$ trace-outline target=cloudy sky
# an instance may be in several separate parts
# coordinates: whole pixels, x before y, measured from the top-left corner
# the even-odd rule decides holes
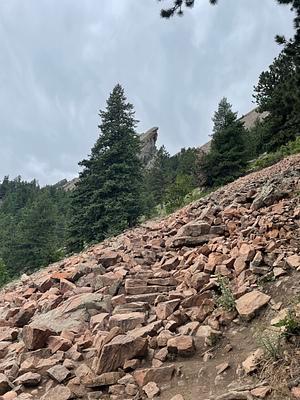
[[[163,21],[159,16],[160,4],[153,0],[0,0],[0,178],[6,175],[13,177],[20,175],[25,179],[37,178],[41,184],[54,183],[61,179],[74,177],[78,171],[77,162],[87,156],[98,135],[97,126],[99,122],[98,111],[105,106],[105,102],[114,85],[118,82],[124,86],[128,99],[135,105],[136,115],[140,122],[138,131],[142,132],[153,126],[160,126],[159,144],[164,144],[171,154],[186,146],[197,146],[206,142],[211,129],[211,117],[221,97],[227,96],[236,111],[241,115],[253,108],[251,94],[260,72],[268,66],[280,50],[273,40],[276,33],[292,35],[292,15],[286,6],[278,6],[274,0],[220,0],[219,5],[214,7],[209,5],[207,0],[198,0],[194,9],[187,11],[184,17]],[[171,0],[165,0],[165,4],[170,4]]]

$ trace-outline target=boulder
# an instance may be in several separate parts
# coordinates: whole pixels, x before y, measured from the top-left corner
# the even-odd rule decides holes
[[[74,398],[74,396],[71,391],[68,387],[61,385],[59,385],[47,391],[43,397],[42,396],[41,400],[69,400]]]
[[[260,309],[266,305],[267,305],[271,298],[270,296],[263,293],[257,290],[254,290],[254,291],[247,293],[239,298],[236,302],[236,308],[240,316],[246,320],[249,320],[253,318]]]
[[[104,345],[101,352],[96,364],[95,370],[96,374],[100,374],[106,372],[116,371],[119,367],[123,367],[125,361],[138,357],[144,357],[147,353],[147,340],[143,338],[139,337],[133,337],[129,335],[119,335],[112,339],[110,343]]]
[[[167,319],[174,311],[176,309],[180,302],[180,300],[176,299],[175,300],[171,300],[164,302],[158,303],[158,304],[155,309],[156,314],[158,318],[158,319],[163,320]]]
[[[59,383],[61,383],[67,379],[70,375],[70,371],[65,367],[62,365],[56,365],[51,368],[47,370],[48,375],[53,379]]]
[[[47,328],[41,328],[33,327],[29,325],[25,325],[22,331],[22,335],[25,346],[28,350],[35,350],[40,349],[46,346],[48,339],[53,333],[52,331]]]
[[[119,327],[125,332],[132,330],[141,325],[145,322],[146,318],[146,317],[145,313],[139,312],[131,312],[133,313],[123,314],[116,314],[110,317],[109,322],[109,328],[111,329],[114,327]]]
[[[180,356],[187,357],[193,355],[196,351],[193,337],[189,336],[187,336],[181,335],[183,336],[179,336],[169,339],[167,343],[167,348],[169,353],[174,353],[179,355]]]
[[[29,372],[26,373],[18,377],[15,381],[16,384],[30,387],[39,385],[39,384],[41,381],[41,375],[37,373]]]
[[[150,382],[161,383],[170,382],[175,372],[175,367],[174,365],[170,365],[168,366],[164,366],[157,368],[149,368],[138,370],[136,370],[133,374],[134,378],[139,386],[142,387],[146,385],[146,384]]]

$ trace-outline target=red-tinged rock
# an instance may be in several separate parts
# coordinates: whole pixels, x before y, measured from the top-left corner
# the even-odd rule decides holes
[[[259,364],[264,356],[264,351],[261,349],[257,349],[257,350],[248,356],[246,360],[242,362],[242,367],[246,374],[249,374],[257,370]]]
[[[91,317],[90,321],[90,325],[93,330],[96,326],[98,330],[104,330],[108,328],[109,314],[110,313],[99,313],[101,314],[97,314]]]
[[[5,341],[14,341],[18,338],[19,330],[20,329],[8,327],[4,326],[5,327],[0,327],[0,342]]]
[[[215,269],[215,273],[218,275],[221,275],[226,277],[230,277],[232,274],[230,269],[225,266],[227,265],[220,264],[222,265],[217,265]]]
[[[67,368],[62,365],[56,365],[47,370],[48,375],[53,379],[59,383],[61,383],[64,381],[70,376],[70,372]]]
[[[147,397],[147,398],[152,399],[160,394],[160,390],[156,383],[154,382],[150,382],[143,387],[143,391],[144,391]]]
[[[296,254],[293,255],[288,257],[287,256],[286,261],[287,265],[291,268],[296,268],[300,267],[300,256]]]
[[[68,292],[75,292],[76,288],[76,286],[75,284],[71,282],[66,279],[60,279],[60,285],[59,283],[60,291],[63,295],[64,294]]]
[[[37,286],[37,288],[40,292],[44,293],[48,291],[55,283],[55,281],[49,276],[45,276],[47,277],[42,277],[42,279],[40,279],[36,282]]]
[[[213,296],[212,292],[206,291],[208,292],[205,292],[187,297],[186,299],[182,300],[181,305],[182,308],[187,308],[201,306],[206,299],[211,299]]]
[[[216,266],[223,263],[227,258],[227,256],[223,254],[214,252],[215,253],[210,253],[208,257],[208,261],[206,265],[205,264],[204,272],[210,273],[210,274],[214,272]]]
[[[147,340],[139,337],[137,338],[127,335],[120,335],[112,339],[109,343],[104,345],[95,367],[95,372],[98,374],[114,371],[120,367],[123,367],[124,363],[128,360],[133,358],[145,356],[147,352]]]
[[[159,350],[154,354],[154,358],[163,362],[167,360],[168,354],[168,350],[167,348],[163,348]]]
[[[239,249],[239,254],[240,256],[245,258],[246,261],[252,261],[255,255],[255,249],[253,246],[246,243],[242,243]]]
[[[246,262],[246,258],[244,256],[240,256],[238,257],[237,257],[234,263],[234,269],[237,275],[238,275],[245,270],[247,266]]]
[[[145,326],[139,328],[135,328],[135,329],[128,332],[129,335],[135,338],[140,337],[154,336],[160,328],[162,326],[162,322],[160,321],[155,321]]]
[[[192,336],[178,336],[168,340],[167,345],[168,352],[178,354],[179,356],[188,357],[194,354],[196,350],[194,344],[194,340]]]
[[[113,385],[117,384],[120,379],[125,375],[125,373],[121,371],[122,372],[107,372],[95,377],[90,381],[92,382],[87,383],[86,386],[91,388],[96,387],[106,386]]]
[[[14,325],[18,327],[22,327],[27,324],[28,324],[30,320],[33,316],[36,310],[37,306],[35,302],[27,302],[14,317],[13,319]]]
[[[167,345],[168,340],[175,336],[169,331],[167,330],[162,330],[159,334],[156,339],[158,348],[159,347],[166,347]]]
[[[37,386],[38,386],[41,381],[42,378],[40,374],[31,372],[28,372],[18,377],[14,382],[18,385],[22,385],[30,387]]]
[[[191,336],[195,335],[200,325],[201,324],[197,321],[192,321],[178,328],[178,332],[182,335],[191,335]]]
[[[158,384],[161,383],[170,382],[175,372],[175,367],[174,365],[171,365],[167,366],[163,366],[159,368],[145,368],[147,369],[136,370],[133,374],[134,378],[139,386],[142,387],[146,385],[146,384],[150,382],[154,382]]]
[[[264,386],[262,387],[258,387],[251,390],[251,394],[257,398],[262,399],[266,398],[268,394],[270,394],[272,389],[271,388],[270,386]],[[300,395],[300,392],[299,393]]]
[[[181,300],[175,299],[174,300],[170,300],[166,302],[162,302],[158,304],[155,308],[156,316],[157,314],[158,319],[163,320],[167,319],[175,310],[179,304]]]
[[[204,287],[209,281],[210,279],[210,275],[203,272],[199,272],[194,274],[193,274],[189,282],[189,285],[193,288],[198,291]]]
[[[236,301],[236,308],[240,316],[245,319],[248,320],[252,319],[261,308],[267,305],[271,298],[271,297],[257,290],[245,294]]]
[[[219,375],[223,373],[223,372],[229,368],[230,368],[230,366],[228,362],[225,362],[216,366],[217,374]]]
[[[18,396],[17,392],[13,391],[10,391],[6,393],[1,397],[1,400],[13,400],[17,398]]]
[[[176,256],[169,259],[167,259],[161,267],[162,269],[166,271],[170,271],[174,269],[179,265],[180,261],[178,257]]]
[[[119,295],[115,296],[111,299],[112,308],[113,307],[114,309],[117,305],[121,305],[126,303],[126,299],[124,294]]]
[[[71,341],[60,336],[50,336],[48,339],[47,343],[47,347],[51,350],[52,354],[56,353],[58,351],[64,351],[64,352],[68,350],[72,347],[72,341]]]
[[[50,329],[36,328],[29,325],[25,325],[22,331],[22,335],[25,346],[28,350],[35,350],[40,349],[46,347],[47,342],[49,337],[54,333],[49,330]]]
[[[223,334],[219,331],[214,329],[207,325],[201,325],[198,329],[195,336],[201,338],[204,342],[206,346],[212,346],[219,340],[222,335]]]
[[[127,360],[124,364],[123,368],[125,372],[130,372],[135,370],[140,366],[141,362],[141,360],[137,359],[130,359],[132,360]]]
[[[189,310],[185,311],[192,321],[194,321],[203,322],[206,318],[208,315],[212,313],[215,307],[215,302],[211,299],[207,299],[198,307],[194,307]]]
[[[121,261],[121,255],[114,251],[106,250],[105,252],[98,257],[98,262],[102,264],[104,268],[108,268],[109,267],[118,264],[116,263]]]
[[[140,326],[145,322],[146,318],[146,317],[145,313],[139,312],[131,312],[133,313],[123,314],[116,314],[110,317],[109,322],[109,328],[112,329],[113,327],[117,327],[121,328],[124,332],[135,329],[136,327]]]
[[[298,387],[293,387],[291,390],[291,392],[294,398],[296,399],[300,399],[300,386],[296,386]]]
[[[74,398],[74,396],[71,391],[68,387],[61,385],[59,385],[47,391],[43,397],[42,396],[41,400],[69,400],[73,398]]]

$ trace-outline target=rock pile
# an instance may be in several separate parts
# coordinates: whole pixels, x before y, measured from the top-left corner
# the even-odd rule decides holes
[[[300,229],[299,191],[300,187],[300,156],[294,156],[260,172],[249,175],[219,190],[159,222],[151,222],[91,248],[84,252],[64,260],[30,276],[24,275],[20,281],[10,285],[0,294],[0,394],[2,399],[40,399],[47,400],[90,399],[128,399],[157,398],[163,386],[179,373],[176,360],[181,357],[190,357],[212,345],[222,336],[223,327],[238,317],[249,321],[270,302],[270,297],[259,289],[257,283],[261,276],[278,277],[300,267],[299,245]],[[218,276],[226,277],[230,283],[230,289],[236,301],[236,311],[228,311],[218,305]],[[184,399],[180,394],[173,399]]]

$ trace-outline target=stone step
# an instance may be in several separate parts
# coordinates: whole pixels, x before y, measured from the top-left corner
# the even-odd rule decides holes
[[[158,293],[167,292],[171,291],[176,289],[176,286],[152,286],[142,285],[144,286],[139,286],[129,287],[125,288],[126,292],[127,295],[144,294]]]
[[[140,301],[138,302],[134,302],[117,305],[114,309],[112,314],[125,314],[131,312],[144,312],[148,311],[150,307],[149,306],[148,302],[144,302]]]
[[[175,278],[171,277],[169,278],[157,278],[133,279],[129,278],[125,280],[125,289],[126,289],[130,287],[143,286],[147,285],[148,286],[173,286],[177,285],[177,282]]]
[[[153,305],[155,301],[155,300],[159,294],[168,294],[166,293],[150,293],[146,294],[141,294],[129,295],[125,297],[127,303],[143,302],[147,302],[149,304]]]
[[[154,275],[153,271],[145,270],[146,271],[142,271],[135,273],[130,273],[129,271],[128,277],[130,277],[134,279],[145,279],[154,277]]]

